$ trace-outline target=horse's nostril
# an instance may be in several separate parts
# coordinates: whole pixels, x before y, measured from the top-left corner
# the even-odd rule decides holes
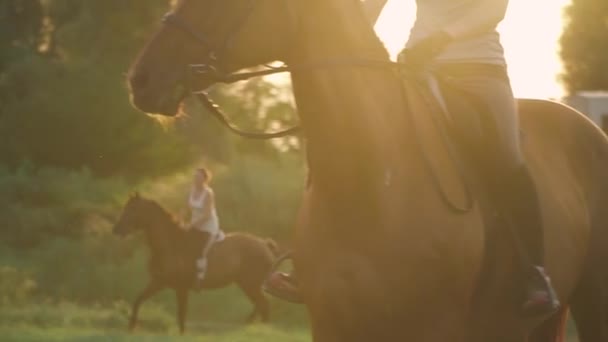
[[[149,79],[148,73],[144,72],[136,72],[131,78],[130,82],[133,89],[141,89],[146,87],[148,83]]]

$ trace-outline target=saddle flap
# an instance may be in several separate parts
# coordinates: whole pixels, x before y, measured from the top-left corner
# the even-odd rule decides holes
[[[464,209],[470,206],[471,198],[465,177],[461,155],[457,153],[456,144],[452,139],[449,128],[447,109],[442,103],[437,100],[426,82],[407,78],[403,80],[405,93],[408,103],[409,113],[417,140],[420,147],[420,151],[438,188],[444,199],[451,207]]]

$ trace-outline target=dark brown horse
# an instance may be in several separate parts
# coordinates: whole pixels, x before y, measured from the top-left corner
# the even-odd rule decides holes
[[[146,236],[146,241],[150,249],[149,270],[150,279],[146,287],[134,302],[129,325],[130,331],[136,326],[139,308],[143,302],[161,290],[169,288],[176,292],[178,321],[180,332],[184,331],[189,290],[193,284],[195,271],[195,261],[201,251],[201,246],[192,246],[191,232],[183,229],[170,213],[165,210],[157,203],[137,194],[130,197],[114,230],[115,234],[126,235],[138,230],[143,230]],[[235,282],[255,306],[247,321],[252,321],[259,315],[264,323],[269,319],[269,304],[261,289],[262,283],[270,271],[275,258],[276,244],[270,239],[262,239],[246,233],[230,233],[221,241],[214,244],[208,255],[208,269],[202,287],[206,289],[223,288]]]
[[[356,341],[477,342],[499,341],[520,342],[529,339],[536,342],[561,341],[565,309],[544,322],[530,321],[520,316],[517,297],[522,282],[512,238],[486,204],[482,191],[475,191],[475,206],[466,212],[454,212],[437,189],[461,189],[461,181],[451,167],[429,170],[426,157],[432,156],[436,165],[454,165],[444,146],[429,127],[427,118],[416,110],[416,95],[404,102],[404,74],[389,66],[389,56],[372,29],[359,0],[182,0],[147,44],[130,70],[129,79],[134,105],[145,112],[175,115],[189,88],[204,88],[224,78],[226,73],[280,59],[290,65],[295,97],[308,144],[307,155],[312,178],[305,194],[296,231],[295,266],[312,323],[313,337],[316,342]],[[539,192],[545,229],[546,264],[562,303],[571,307],[582,342],[608,342],[608,305],[606,268],[601,265],[608,255],[608,209],[608,143],[604,134],[580,113],[558,103],[534,100],[520,100],[521,128],[525,135],[523,147]],[[197,78],[185,83],[185,66],[199,63]]]

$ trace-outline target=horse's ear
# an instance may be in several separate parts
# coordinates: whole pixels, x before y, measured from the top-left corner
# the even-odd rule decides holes
[[[130,197],[134,199],[138,199],[140,198],[140,194],[139,191],[134,191],[131,195]]]

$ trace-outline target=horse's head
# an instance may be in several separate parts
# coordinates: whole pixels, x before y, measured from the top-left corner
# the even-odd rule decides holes
[[[125,206],[119,219],[113,229],[113,233],[121,236],[125,236],[133,232],[138,229],[142,228],[142,223],[146,218],[146,212],[145,208],[146,204],[146,200],[141,197],[137,192],[136,194],[131,195]]]
[[[165,16],[161,27],[152,37],[131,67],[128,76],[133,104],[142,111],[172,116],[176,114],[183,99],[193,90],[202,90],[218,81],[217,77],[218,73],[229,73],[237,70],[287,58],[290,39],[293,39],[294,25],[292,0],[180,0],[171,13]]]

